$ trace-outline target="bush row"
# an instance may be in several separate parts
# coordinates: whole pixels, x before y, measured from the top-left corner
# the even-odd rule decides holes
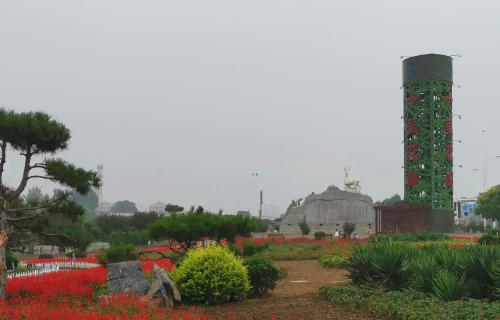
[[[500,304],[496,303],[490,303],[483,301],[469,301],[447,302],[432,296],[410,291],[404,292],[391,292],[385,293],[379,290],[370,290],[353,287],[321,287],[319,291],[320,296],[331,301],[335,304],[344,307],[352,309],[363,309],[372,314],[386,318],[401,320],[418,320],[441,319],[466,320],[475,319],[496,319],[500,317]]]
[[[390,234],[374,235],[370,236],[370,242],[415,242],[436,241],[443,241],[451,239],[449,236],[443,233],[435,233],[427,231],[423,231],[421,232],[412,233],[396,234]]]
[[[387,243],[369,244],[365,246],[357,246],[346,263],[349,273],[348,277],[357,285],[365,287],[378,288],[387,291],[399,291],[409,288],[427,294],[434,294],[444,300],[453,301],[468,297],[479,299],[497,300],[500,289],[500,246],[472,245],[465,249],[435,245],[425,246],[421,249],[410,246],[404,243]]]

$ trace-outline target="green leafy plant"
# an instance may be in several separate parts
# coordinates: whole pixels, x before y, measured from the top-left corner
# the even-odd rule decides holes
[[[311,231],[311,227],[309,225],[306,220],[306,219],[305,215],[300,221],[299,223],[299,227],[301,231],[303,236],[307,236],[310,232]]]
[[[355,224],[350,222],[344,222],[343,227],[344,233],[348,235],[351,235],[355,230]]]
[[[252,288],[251,292],[249,296],[253,298],[262,297],[267,295],[268,291],[275,289],[277,282],[280,277],[280,272],[273,264],[272,260],[258,256],[254,256],[249,258],[245,259],[243,265],[247,268],[250,281]]]
[[[243,242],[243,247],[242,254],[245,256],[251,256],[263,251],[265,248],[264,246],[251,241],[247,241]]]
[[[326,233],[322,231],[318,231],[314,233],[315,240],[316,239],[321,239],[325,238],[326,234]]]
[[[237,257],[225,246],[221,246],[217,244],[213,244],[208,246],[196,248],[188,252],[186,257],[179,267],[174,269],[171,276],[181,294],[183,301],[188,304],[207,305],[213,305],[228,302],[245,300],[247,292],[251,290],[247,269],[243,264],[243,260]]]
[[[433,278],[432,283],[432,287],[435,294],[440,298],[446,301],[457,301],[469,296],[470,291],[469,287],[470,283],[467,280],[465,275],[458,276],[448,271],[443,271]]]
[[[435,296],[431,296],[412,291],[392,292],[385,292],[378,290],[369,290],[351,286],[349,287],[323,287],[319,289],[320,296],[336,305],[346,309],[357,310],[361,309],[380,319],[411,320],[448,319],[459,320],[482,319],[498,319],[500,316],[500,304],[496,303],[489,303],[486,301],[471,301],[466,299],[457,301],[445,301]]]
[[[288,276],[288,272],[285,268],[281,267],[278,267],[278,279],[281,280],[286,279]]]
[[[45,253],[43,253],[39,255],[38,258],[39,259],[52,259],[54,258],[51,254]]]
[[[126,261],[137,260],[137,255],[135,252],[135,247],[130,244],[123,244],[116,246],[111,246],[103,251],[103,252],[96,257],[99,262],[103,267],[107,268],[109,263],[114,263]]]
[[[241,256],[243,255],[243,251],[242,248],[236,245],[230,243],[228,246],[231,251],[237,256]]]
[[[398,234],[390,234],[374,235],[370,236],[370,242],[417,242],[438,241],[443,241],[451,239],[449,236],[443,233],[435,233],[427,231],[421,231],[421,232]]]
[[[10,252],[7,252],[6,255],[6,263],[7,269],[11,268],[15,269],[19,266],[19,262],[17,258]]]

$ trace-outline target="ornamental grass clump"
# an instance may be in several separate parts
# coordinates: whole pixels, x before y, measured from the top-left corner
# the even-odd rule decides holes
[[[237,257],[233,254],[228,247],[215,244],[204,247],[200,247],[189,251],[186,258],[182,262],[178,268],[175,268],[171,274],[172,279],[181,293],[182,299],[186,304],[199,305],[211,305],[244,300],[251,287],[248,276],[248,270],[243,264],[243,259]]]

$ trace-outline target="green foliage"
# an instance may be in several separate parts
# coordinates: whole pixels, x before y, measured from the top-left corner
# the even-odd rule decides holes
[[[435,245],[425,246],[421,249],[402,242],[383,242],[361,246],[357,246],[351,254],[347,263],[347,269],[354,284],[366,288],[377,288],[387,291],[410,289],[427,294],[434,294],[445,300],[467,298],[482,299],[497,300],[500,289],[500,246],[470,245],[466,250]]]
[[[95,221],[101,232],[99,240],[106,241],[106,242],[115,241],[128,243],[132,243],[135,245],[145,245],[149,239],[137,238],[141,234],[137,233],[130,236],[137,240],[116,240],[117,236],[116,234],[111,238],[115,239],[110,240],[111,235],[115,233],[119,235],[127,234],[126,238],[129,237],[129,233],[136,231],[144,232],[144,234],[147,234],[146,230],[148,225],[160,218],[163,215],[153,212],[136,212],[130,216],[123,216],[108,214],[102,214],[97,217]]]
[[[146,230],[134,230],[132,231],[115,231],[108,236],[107,240],[111,245],[130,244],[137,246],[145,245],[149,242],[149,237]]]
[[[310,232],[311,231],[311,227],[309,225],[306,220],[306,219],[305,215],[300,221],[299,223],[299,227],[303,236],[307,236]]]
[[[243,260],[234,256],[234,254],[225,246],[215,244],[205,247],[200,247],[189,251],[186,258],[179,267],[174,269],[171,275],[173,280],[180,292],[183,300],[186,304],[207,305],[211,305],[244,300],[247,292],[251,289],[247,269],[243,264]]]
[[[175,264],[175,268],[179,268],[182,263],[186,260],[188,256],[187,253],[183,253],[185,254],[181,254],[178,259],[177,259]]]
[[[67,253],[66,255],[68,258],[72,258],[74,253],[76,258],[85,258],[87,257],[87,253],[86,252],[78,248],[73,251]]]
[[[123,244],[116,246],[111,246],[96,257],[99,262],[102,266],[106,268],[109,263],[114,263],[126,261],[137,260],[137,255],[135,252],[135,247],[130,244]]]
[[[45,197],[44,196],[40,188],[36,186],[30,188],[24,198],[28,201],[33,200],[41,200]]]
[[[243,254],[243,249],[238,246],[230,243],[228,246],[229,250],[235,254],[235,256],[242,256]]]
[[[355,230],[355,224],[353,223],[348,222],[344,222],[343,226],[343,230],[345,234],[351,235]]]
[[[194,207],[188,213],[182,214],[173,214],[169,216],[160,218],[148,226],[149,235],[152,239],[157,240],[172,239],[180,244],[183,250],[190,250],[191,243],[206,237],[214,238],[218,243],[223,239],[227,239],[230,243],[234,243],[236,236],[249,237],[251,232],[257,230],[259,226],[258,221],[254,218],[246,217],[239,215],[221,215],[200,211],[200,206],[195,212]]]
[[[184,211],[184,207],[178,206],[179,205],[170,204],[170,203],[166,205],[165,210],[167,212],[171,214],[176,213],[180,213]]]
[[[493,245],[497,245],[500,244],[500,237],[489,234],[484,234],[478,241],[479,244]]]
[[[320,267],[325,268],[330,268],[343,269],[347,267],[347,263],[349,256],[345,253],[340,252],[338,253],[326,254],[322,256],[319,260]]]
[[[14,267],[15,270],[19,265],[19,262],[17,258],[10,252],[7,252],[6,255],[6,263],[7,269],[11,269],[13,265]]]
[[[75,190],[72,193],[72,198],[83,206],[88,209],[88,214],[86,217],[87,220],[92,220],[96,218],[96,214],[95,212],[98,206],[99,200],[99,198],[95,190],[90,190],[86,195],[82,195]]]
[[[54,258],[51,254],[45,253],[43,253],[39,255],[38,258],[39,259],[52,259]]]
[[[478,241],[479,244],[496,245],[500,244],[500,230],[498,229],[488,229],[487,231]]]
[[[259,229],[254,231],[263,232],[267,232],[269,229],[269,225],[274,226],[274,222],[270,220],[266,219],[258,219],[259,225]]]
[[[325,238],[326,234],[326,233],[322,231],[318,231],[314,233],[315,240],[316,239],[321,239]]]
[[[265,250],[266,248],[264,244],[258,244],[254,242],[250,241],[244,241],[243,243],[243,247],[242,254],[247,257],[250,256],[254,255],[261,252]]]
[[[409,291],[384,293],[378,290],[369,290],[350,286],[352,287],[323,287],[319,289],[320,296],[338,306],[348,310],[365,311],[380,319],[409,320],[448,319],[459,320],[482,319],[496,319],[500,314],[500,304],[496,303],[489,303],[485,301],[471,301],[467,300],[451,301],[444,301],[434,296],[422,295],[422,293]]]
[[[124,201],[118,201],[111,207],[110,212],[115,213],[134,213],[138,211],[136,206],[134,202],[131,202],[127,200],[122,200]]]
[[[402,201],[402,199],[400,195],[398,194],[396,194],[389,198],[387,198],[374,204],[377,205],[382,205],[389,206],[393,205],[398,202]]]
[[[440,241],[449,240],[450,238],[449,236],[443,233],[436,233],[425,231],[420,232],[399,234],[392,234],[374,235],[370,236],[370,242],[419,242],[436,241]]]
[[[448,271],[443,271],[433,278],[432,285],[435,294],[440,298],[446,301],[457,301],[469,296],[470,290],[470,284],[465,275],[458,276]]]
[[[475,210],[475,215],[480,215],[484,218],[489,219],[500,220],[500,184],[490,188],[485,192],[479,195],[477,203],[477,207]]]
[[[86,224],[83,215],[73,220],[70,219],[64,215],[55,213],[51,213],[37,219],[33,222],[36,227],[41,228],[45,233],[39,237],[40,243],[61,248],[76,247],[84,251],[90,244],[96,240],[93,236],[91,229],[93,227],[89,224]],[[63,236],[57,236],[58,233],[65,235]]]
[[[278,267],[277,270],[278,268],[278,280],[282,280],[287,278],[288,276],[288,271],[286,269],[282,267]]]
[[[265,258],[257,256],[253,256],[244,260],[243,265],[247,268],[250,281],[252,288],[250,295],[250,297],[255,298],[266,296],[269,290],[274,290],[278,281],[280,276],[280,272],[273,264],[272,260]]]

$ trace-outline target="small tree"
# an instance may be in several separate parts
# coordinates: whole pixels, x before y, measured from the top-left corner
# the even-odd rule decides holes
[[[83,195],[100,186],[101,182],[97,172],[85,170],[58,158],[50,158],[69,147],[71,136],[70,129],[44,112],[17,112],[0,108],[0,230],[4,230],[9,237],[13,232],[26,232],[31,235],[62,238],[74,242],[76,247],[81,240],[62,234],[61,232],[51,233],[46,232],[43,226],[37,226],[37,219],[46,216],[50,213],[63,215],[74,221],[85,214],[85,208],[77,203],[70,197],[72,192],[68,191],[55,194],[52,198],[36,199],[22,201],[21,195],[25,190],[30,180],[37,179],[46,180],[57,183],[70,190],[74,190]],[[24,157],[21,180],[17,186],[11,186],[7,185],[3,175],[6,162],[10,158],[8,151],[18,152]],[[4,271],[0,276],[0,298],[4,298],[7,281],[7,275]],[[0,250],[0,258],[5,267],[6,256],[5,245]]]
[[[355,230],[355,224],[350,222],[344,222],[343,227],[344,233],[348,235],[351,235]]]
[[[134,213],[138,211],[135,203],[127,200],[122,200],[124,201],[118,201],[111,207],[110,212],[115,213]]]
[[[165,211],[171,214],[176,213],[180,213],[184,211],[184,207],[177,205],[168,203],[165,207]]]
[[[500,220],[500,185],[492,187],[485,192],[479,195],[477,208],[475,210],[475,214],[480,215],[484,218],[496,220]]]
[[[192,243],[197,241],[206,237],[212,238],[219,242],[223,239],[228,239],[229,242],[233,242],[236,236],[248,236],[250,232],[258,230],[259,226],[258,222],[255,218],[245,217],[238,215],[234,216],[230,215],[221,215],[209,212],[202,212],[203,208],[199,207],[195,210],[193,206],[193,210],[183,214],[174,214],[159,219],[149,225],[148,229],[150,237],[155,240],[161,240],[170,239],[178,243],[183,250],[189,250]],[[171,246],[172,251],[179,251]]]
[[[307,236],[310,232],[311,231],[311,227],[308,224],[306,220],[306,217],[304,216],[299,223],[299,226],[303,236]]]

